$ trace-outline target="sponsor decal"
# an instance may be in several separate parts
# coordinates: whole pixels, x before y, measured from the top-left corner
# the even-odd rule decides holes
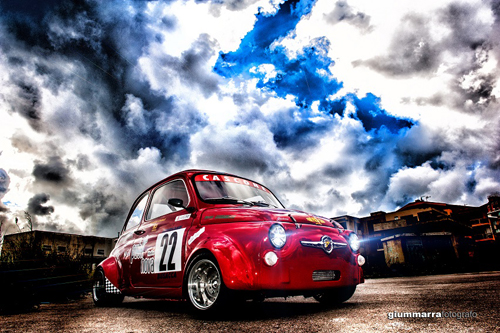
[[[143,258],[144,248],[148,241],[149,237],[149,236],[143,237],[145,238],[140,239],[138,243],[133,244],[131,251],[130,258],[130,263],[132,264],[134,259],[138,260]]]
[[[214,216],[205,216],[204,219],[232,219],[236,218],[236,215],[218,215]]]
[[[124,254],[123,259],[125,261],[130,259],[131,255],[131,249],[127,250]]]
[[[198,175],[195,177],[195,181],[218,181],[234,183],[240,184],[256,188],[271,193],[268,189],[261,185],[251,181],[244,179],[236,177],[230,176],[211,174],[206,174],[202,175]]]
[[[175,221],[180,221],[189,219],[191,216],[191,214],[183,214],[185,215],[180,215],[175,218]]]
[[[191,245],[195,239],[196,240],[205,230],[205,227],[203,227],[190,237],[188,241],[188,245]]]
[[[233,219],[237,216],[233,215],[219,215],[215,216],[215,219]]]
[[[153,274],[154,272],[154,258],[143,258],[141,259],[140,272],[142,274]]]
[[[157,273],[181,271],[181,258],[182,242],[185,228],[165,232],[158,235],[155,248],[154,266],[153,270]]]
[[[157,274],[157,279],[165,279],[176,278],[177,276],[176,277],[176,272],[166,272],[168,273],[163,273]]]
[[[316,217],[308,217],[307,220],[311,222],[314,222],[316,224],[321,225],[325,223],[324,221]]]
[[[154,224],[152,228],[153,233],[154,232],[157,231],[158,225],[156,224]]]

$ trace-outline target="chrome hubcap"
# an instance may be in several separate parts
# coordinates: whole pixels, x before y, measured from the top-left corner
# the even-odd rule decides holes
[[[205,310],[210,308],[216,301],[220,293],[221,281],[221,277],[219,271],[213,262],[207,259],[203,259],[195,263],[188,276],[188,295],[193,305],[200,310]]]
[[[99,301],[102,296],[103,293],[105,288],[104,285],[103,280],[102,282],[100,275],[99,278],[95,279],[93,285],[93,297],[95,301]]]

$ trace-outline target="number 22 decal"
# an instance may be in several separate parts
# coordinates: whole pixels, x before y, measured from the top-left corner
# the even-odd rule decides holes
[[[162,233],[158,235],[155,248],[154,271],[155,273],[181,271],[181,253],[183,236],[185,228]]]

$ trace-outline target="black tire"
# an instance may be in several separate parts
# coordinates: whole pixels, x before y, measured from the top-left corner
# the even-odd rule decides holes
[[[105,275],[103,270],[99,267],[94,273],[92,291],[93,300],[95,305],[104,307],[105,306],[116,306],[122,303],[124,296],[120,294],[111,294],[106,292],[105,279]]]
[[[211,313],[223,307],[228,304],[229,291],[224,284],[218,263],[211,255],[205,254],[199,254],[192,260],[186,273],[185,284],[186,297],[192,308],[197,313]]]
[[[351,298],[354,293],[356,289],[356,286],[350,286],[346,287],[343,287],[330,290],[318,294],[313,297],[319,302],[326,305],[338,305],[346,301]]]

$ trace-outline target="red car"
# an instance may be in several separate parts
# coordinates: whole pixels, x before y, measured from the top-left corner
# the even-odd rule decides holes
[[[230,174],[201,170],[188,170],[173,175],[154,185],[140,195],[133,204],[116,245],[109,258],[100,263],[94,275],[93,298],[96,305],[107,306],[120,303],[125,296],[140,296],[148,298],[168,298],[187,299],[194,309],[205,311],[215,309],[233,299],[262,299],[269,297],[302,295],[306,297],[313,297],[320,302],[331,304],[343,302],[352,296],[358,284],[364,282],[362,268],[365,259],[358,253],[360,243],[354,232],[343,229],[341,225],[330,219],[299,211],[285,209],[271,191],[259,183]]]

